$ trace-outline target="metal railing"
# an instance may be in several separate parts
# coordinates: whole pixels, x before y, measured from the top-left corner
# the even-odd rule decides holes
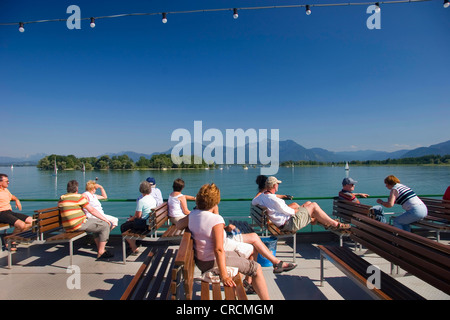
[[[226,221],[231,220],[244,220],[250,222],[250,204],[253,198],[224,198],[226,199],[221,199],[220,212]],[[135,207],[131,204],[136,202],[136,198],[134,199],[112,199],[100,200],[103,204],[106,213],[115,216],[119,219],[119,225],[126,221],[127,218],[133,214]],[[317,202],[321,208],[331,216],[332,214],[332,201],[337,196],[327,196],[323,197],[294,197],[291,201],[312,201]],[[55,206],[59,199],[20,199],[21,202],[34,202],[39,203],[48,202],[48,207]],[[310,224],[298,232],[316,232],[323,231],[323,228],[319,226]],[[34,210],[43,209],[41,205],[36,205],[32,208],[28,208],[24,210],[26,214],[32,214]],[[427,195],[418,195],[419,197],[436,198],[442,198],[443,194],[431,194]],[[363,199],[386,198],[387,198],[387,194],[382,196],[374,195]],[[120,228],[118,227],[112,231],[112,234],[120,234]],[[239,206],[232,206],[236,202],[248,202]],[[117,207],[116,203],[122,203],[125,205]]]

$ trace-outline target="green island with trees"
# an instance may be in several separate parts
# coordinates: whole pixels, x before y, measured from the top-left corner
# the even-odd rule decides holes
[[[139,160],[135,162],[127,155],[113,156],[104,155],[99,157],[84,157],[78,158],[73,155],[64,156],[52,154],[39,160],[37,167],[42,170],[54,170],[56,160],[56,166],[58,170],[126,170],[153,169],[194,169],[215,168],[216,164],[208,164],[202,159],[200,164],[196,164],[192,155],[190,165],[183,162],[179,164],[173,162],[170,154],[162,154],[154,155],[149,159],[141,156]]]
[[[396,159],[376,160],[367,160],[363,161],[359,160],[348,161],[349,166],[359,166],[382,165],[450,165],[450,155],[425,155],[427,156],[416,157],[400,158]],[[308,161],[302,160],[304,161],[286,161],[281,163],[280,166],[290,167],[307,166],[330,166],[328,165],[342,166],[347,162],[330,162]]]
[[[173,162],[170,154],[162,154],[154,155],[149,159],[141,155],[139,160],[135,162],[127,155],[113,156],[104,155],[99,157],[84,157],[78,158],[73,155],[64,156],[52,154],[45,157],[39,160],[37,167],[42,170],[54,170],[56,160],[56,167],[60,170],[131,170],[158,169],[162,170],[167,169],[204,169],[208,168],[213,169],[218,167],[216,163],[208,164],[202,158],[200,163],[196,165],[196,161],[193,155],[189,164],[182,162],[179,165]],[[439,155],[427,155],[422,157],[378,160],[357,161],[357,160],[348,162],[350,166],[385,165],[450,165],[450,155],[441,156]],[[281,167],[320,166],[328,166],[332,165],[339,166],[344,166],[346,162],[330,162],[308,161],[285,161],[280,164]]]

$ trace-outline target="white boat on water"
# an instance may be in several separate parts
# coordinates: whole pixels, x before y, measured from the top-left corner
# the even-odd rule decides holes
[[[347,172],[349,170],[349,166],[348,162],[346,162],[345,169]]]
[[[54,173],[52,174],[57,175],[58,170],[56,161],[56,157],[55,156],[54,167]]]

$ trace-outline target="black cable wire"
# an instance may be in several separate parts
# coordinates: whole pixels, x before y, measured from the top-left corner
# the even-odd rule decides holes
[[[232,11],[235,9],[240,10],[253,10],[297,8],[306,7],[308,4],[300,4],[298,5],[290,5],[268,6],[252,7],[230,8],[208,9],[191,10],[181,11],[174,11],[147,13],[129,13],[113,15],[81,18],[79,19],[74,19],[77,21],[95,19],[95,20],[135,16],[147,16],[167,14],[181,14],[202,13],[209,12]],[[379,1],[375,2],[341,3],[315,4],[309,4],[309,8],[316,7],[323,7],[346,6],[356,6],[380,4],[397,4],[421,2],[427,2],[433,0],[398,0],[394,1]],[[67,18],[63,19],[52,19],[32,21],[27,21],[4,23],[0,23],[0,26],[14,25],[18,25],[19,23],[28,24],[36,23],[57,22],[67,21]]]

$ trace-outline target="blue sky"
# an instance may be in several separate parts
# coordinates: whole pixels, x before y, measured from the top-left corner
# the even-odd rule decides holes
[[[449,140],[450,99],[448,93],[450,66],[450,8],[444,9],[440,0],[430,2],[382,5],[380,31],[366,28],[367,6],[313,7],[311,16],[306,16],[303,8],[255,10],[240,10],[238,19],[232,19],[232,12],[177,14],[168,15],[168,23],[162,24],[160,16],[128,17],[96,20],[96,28],[91,29],[88,21],[81,21],[81,30],[69,30],[64,22],[26,24],[24,33],[18,32],[18,26],[0,26],[0,107],[2,118],[1,156],[21,156],[37,153],[73,154],[77,156],[95,156],[108,152],[132,151],[147,153],[165,151],[177,143],[169,140],[174,129],[185,128],[193,133],[194,120],[202,120],[204,129],[280,129],[280,140],[291,139],[308,148],[319,147],[334,151],[364,150],[368,149],[388,151],[426,146]],[[136,12],[166,12],[188,10],[299,4],[299,1],[80,1],[24,1],[2,0],[0,4],[0,23],[68,18],[67,7],[73,4],[80,6],[82,18]],[[339,2],[322,0],[309,2],[314,4]]]

